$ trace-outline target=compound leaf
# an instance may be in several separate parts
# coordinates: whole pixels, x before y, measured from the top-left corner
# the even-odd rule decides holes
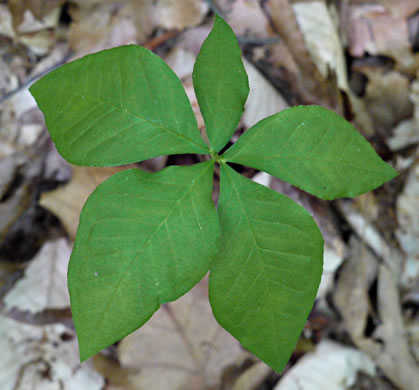
[[[173,166],[154,174],[147,173],[137,169],[126,170],[113,176],[99,186],[88,199],[81,214],[78,232],[68,271],[68,281],[73,317],[79,341],[80,355],[82,361],[130,333],[144,324],[159,307],[163,303],[175,300],[192,288],[208,271],[210,263],[218,249],[219,228],[215,207],[211,198],[213,178],[213,161],[187,167]]]
[[[356,196],[376,188],[399,174],[379,157],[371,146],[356,130],[351,124],[335,113],[319,106],[299,106],[284,110],[259,122],[247,131],[239,139],[222,157],[226,160],[265,171],[306,191],[323,199],[331,199]]]
[[[241,57],[241,51],[234,33],[226,22],[216,14],[214,26],[201,48],[194,67],[193,76],[193,84],[198,101],[205,123],[209,140],[212,148],[217,152],[227,143],[233,134],[243,112],[245,103],[249,92],[248,78]]]
[[[221,168],[221,190],[218,208],[221,236],[220,253],[222,257],[216,260],[210,271],[209,288],[210,300],[215,317],[220,324],[242,343],[244,347],[262,359],[275,370],[279,372],[284,368],[294,348],[314,301],[322,273],[323,241],[320,231],[311,216],[301,207],[287,197],[275,192],[240,175],[224,164]]]
[[[105,166],[127,164],[166,154],[193,153],[208,153],[208,148],[200,136],[196,120],[188,99],[180,81],[171,69],[159,57],[143,47],[132,45],[128,45],[92,54],[65,65],[45,76],[34,84],[30,89],[45,117],[47,128],[61,155],[68,161],[76,165]]]

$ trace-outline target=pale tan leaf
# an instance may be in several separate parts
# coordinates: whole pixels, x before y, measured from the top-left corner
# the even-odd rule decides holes
[[[419,78],[418,76],[415,81],[411,84],[409,97],[411,102],[414,106],[414,113],[413,118],[408,119],[403,121],[393,129],[393,135],[387,142],[391,150],[398,150],[410,145],[419,143]],[[419,76],[419,70],[417,75]]]
[[[419,63],[419,56],[412,52],[409,40],[408,26],[405,14],[393,12],[381,4],[374,2],[362,2],[364,3],[350,5],[344,14],[342,26],[348,40],[350,54],[356,57],[360,57],[366,54],[375,55],[384,55],[392,57],[397,63],[401,70],[411,72],[415,72]]]
[[[102,390],[105,384],[103,378],[93,370],[88,362],[80,365],[76,338],[74,333],[62,325],[35,326],[22,324],[0,315],[0,390],[7,390],[98,390]]]
[[[381,322],[373,334],[373,338],[377,341],[374,346],[367,345],[364,349],[367,353],[371,355],[381,369],[390,379],[394,384],[405,390],[416,390],[419,379],[419,374],[418,365],[411,354],[403,321],[396,279],[394,275],[385,265],[381,264],[379,268],[378,281],[378,305]]]
[[[44,207],[56,215],[60,219],[67,231],[70,238],[74,240],[76,235],[79,220],[79,216],[83,206],[88,197],[98,185],[112,175],[128,167],[120,167],[98,168],[73,166],[73,176],[70,182],[64,186],[50,192],[42,193],[39,204]]]
[[[51,48],[57,40],[56,27],[57,29],[60,12],[60,8],[57,2],[50,8],[45,8],[47,12],[39,19],[36,18],[30,9],[19,1],[15,1],[16,11],[10,12],[14,9],[0,3],[0,35],[4,35],[11,38],[15,41],[23,44],[31,50],[33,54],[40,55],[45,55]]]
[[[158,25],[164,28],[171,29],[182,29],[186,27],[192,27],[198,25],[203,19],[208,10],[208,7],[206,2],[199,0],[157,0],[155,8],[155,17]]]
[[[343,346],[334,342],[327,340],[323,340],[317,346],[315,352],[306,355],[298,361],[298,363],[290,369],[278,383],[274,390],[345,390],[351,387],[355,382],[357,374],[360,371],[371,375],[375,375],[375,365],[365,354],[353,348]]]
[[[250,92],[246,104],[244,113],[241,119],[242,123],[248,128],[255,124],[266,117],[275,114],[288,107],[288,105],[283,97],[250,62],[244,60],[245,68],[249,78]]]
[[[5,296],[4,301],[6,309],[16,308],[23,311],[27,311],[31,313],[37,313],[47,309],[56,309],[70,307],[70,302],[67,287],[67,267],[71,252],[71,247],[65,239],[60,239],[55,241],[50,241],[45,244],[31,261],[24,273],[24,277],[18,281],[11,291]]]
[[[11,14],[10,10],[6,4],[0,4],[0,35],[3,35],[10,38],[14,38],[16,35],[13,26],[12,14]]]
[[[237,380],[234,385],[232,390],[254,390],[259,389],[268,376],[272,373],[272,369],[263,362],[258,362],[245,371]]]
[[[207,295],[207,280],[205,279],[188,293],[177,301],[162,306],[142,328],[128,336],[120,343],[118,354],[123,367],[137,369],[139,373],[130,377],[131,388],[139,389],[168,390],[197,390],[209,388],[219,389],[223,371],[233,367],[238,367],[247,355],[235,339],[218,325],[212,314]]]
[[[377,275],[378,262],[366,245],[354,236],[350,240],[350,255],[345,261],[339,273],[339,277],[333,292],[333,299],[336,306],[339,311],[346,328],[350,330],[351,336],[355,343],[363,339],[367,324],[368,315],[376,313],[371,313],[372,306],[368,293]]]
[[[217,0],[217,5],[222,12],[227,21],[235,33],[243,38],[245,36],[249,36],[257,39],[269,37],[274,35],[267,16],[263,11],[261,3],[259,0],[237,0],[233,1],[229,0]]]
[[[417,366],[410,352],[402,317],[397,280],[398,276],[397,269],[400,259],[393,255],[390,260],[394,263],[398,263],[392,269],[386,263],[378,261],[367,248],[363,246],[356,240],[352,242],[353,253],[342,268],[334,294],[334,301],[342,317],[344,325],[355,345],[370,356],[389,379],[402,390],[416,390],[415,384],[419,383],[419,378]],[[378,280],[377,301],[378,313],[372,311],[373,306],[369,296],[369,290],[376,276]],[[369,330],[370,336],[366,332],[367,322],[370,315],[375,328]]]
[[[373,66],[360,66],[359,70],[367,76],[368,80],[365,96],[362,99],[373,121],[375,129],[385,132],[389,131],[393,126],[401,121],[410,117],[413,111],[413,105],[409,97],[409,79],[402,74],[396,71],[391,71]]]
[[[72,14],[74,21],[71,25],[69,35],[69,45],[74,50],[76,57],[80,57],[86,54],[118,46],[137,43],[144,44],[147,37],[151,34],[153,27],[153,9],[151,0],[135,1],[130,2],[126,1],[121,4],[113,2],[112,3],[106,2],[94,4],[79,2],[79,8],[72,8]]]
[[[14,29],[20,33],[39,31],[39,29],[57,26],[61,5],[64,3],[64,0],[8,0],[8,6],[12,15]]]
[[[396,235],[402,249],[406,255],[404,266],[402,270],[402,282],[405,287],[413,287],[419,278],[419,161],[417,161],[410,169],[403,191],[399,196],[396,204],[399,227],[396,231]]]
[[[298,24],[302,32],[308,50],[321,75],[327,80],[330,70],[336,72],[338,87],[347,92],[348,88],[346,69],[346,63],[343,49],[337,29],[333,22],[332,17],[324,1],[315,1],[307,3],[297,3],[292,6],[295,13]]]
[[[191,52],[181,48],[175,47],[168,53],[169,54],[165,57],[165,61],[181,80],[191,76],[192,74],[196,56]]]
[[[183,83],[185,90],[190,102],[198,124],[198,128],[200,129],[201,133],[204,137],[205,138],[206,136],[206,141],[209,145],[209,142],[204,128],[205,126],[204,120],[198,104],[197,98],[193,87],[192,77],[188,77],[190,78],[185,79]]]

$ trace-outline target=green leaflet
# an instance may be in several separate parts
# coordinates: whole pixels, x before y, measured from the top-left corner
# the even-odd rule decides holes
[[[248,166],[265,171],[306,191],[323,199],[331,199],[356,196],[376,188],[399,174],[379,157],[369,143],[355,130],[351,124],[335,113],[319,106],[299,106],[286,109],[277,114],[262,120],[244,133],[239,139],[223,156],[225,160]]]
[[[225,21],[221,17],[216,16],[214,27],[202,46],[195,63],[193,75],[193,84],[202,114],[204,118],[208,136],[212,148],[217,152],[225,146],[233,134],[243,112],[245,103],[249,92],[248,78],[241,59],[241,51],[234,33]]]
[[[92,166],[111,166],[131,163],[166,154],[193,153],[208,153],[208,148],[200,136],[195,117],[181,82],[170,68],[157,56],[145,48],[133,44],[95,53],[65,65],[45,76],[34,84],[30,89],[45,117],[47,128],[61,155],[72,164]]]
[[[175,300],[192,288],[207,273],[211,261],[216,254],[219,234],[217,215],[211,198],[214,162],[210,161],[188,167],[170,167],[152,175],[137,169],[126,170],[113,176],[99,186],[89,198],[81,214],[77,238],[69,264],[68,279],[72,311],[79,342],[81,361],[85,360],[143,325],[159,307],[163,303]]]
[[[210,270],[209,291],[212,308],[217,321],[247,348],[278,372],[283,369],[293,350],[313,304],[322,273],[323,241],[321,234],[315,222],[306,210],[287,197],[275,192],[240,175],[224,163],[221,168],[221,190],[218,208],[221,236],[220,257]]]
[[[240,175],[227,165],[229,161],[261,169],[324,199],[353,196],[369,191],[396,176],[397,172],[382,161],[364,138],[346,121],[334,113],[318,106],[294,107],[263,120],[251,128],[220,158],[216,153],[226,145],[239,122],[249,91],[248,79],[242,63],[240,49],[231,28],[217,15],[214,27],[201,48],[193,72],[194,87],[207,129],[211,151],[201,138],[193,112],[179,79],[158,56],[139,46],[124,46],[90,55],[63,66],[39,80],[30,89],[45,116],[48,129],[61,155],[74,164],[100,166],[127,164],[165,154],[190,153],[209,153],[214,160],[186,167],[170,167],[153,174],[134,169],[118,173],[100,185],[89,198],[82,212],[76,241],[69,265],[68,279],[73,317],[78,337],[82,361],[142,326],[163,303],[175,300],[189,290],[210,270],[210,300],[216,319],[246,347],[277,371],[282,370],[291,354],[314,301],[322,272],[323,240],[317,225],[307,212],[290,199]],[[217,214],[211,197],[214,161],[221,162],[221,187]]]

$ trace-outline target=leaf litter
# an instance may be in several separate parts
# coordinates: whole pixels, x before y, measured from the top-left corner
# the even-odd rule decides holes
[[[101,389],[177,388],[182,389],[232,389],[333,388],[336,379],[344,388],[361,389],[361,382],[369,383],[369,388],[413,390],[417,383],[419,339],[417,311],[419,305],[418,282],[418,161],[419,157],[418,94],[419,57],[411,27],[419,8],[416,1],[393,2],[384,0],[333,2],[313,1],[309,2],[232,0],[204,1],[74,1],[70,5],[58,0],[46,2],[11,2],[0,5],[0,244],[1,350],[0,387],[6,389],[40,388]],[[145,327],[82,366],[78,362],[77,342],[67,316],[59,313],[67,308],[65,269],[70,247],[66,237],[74,238],[80,209],[89,193],[114,171],[69,166],[57,157],[45,134],[42,121],[27,91],[27,81],[63,61],[106,48],[129,43],[149,45],[167,60],[180,75],[197,116],[201,131],[205,131],[192,86],[191,65],[211,24],[210,12],[217,8],[235,30],[244,51],[255,97],[250,99],[238,130],[243,132],[261,117],[295,104],[320,104],[345,114],[370,141],[383,158],[397,162],[401,176],[369,197],[367,203],[357,199],[339,201],[330,206],[268,176],[259,174],[255,179],[299,201],[316,219],[325,238],[325,273],[316,304],[285,373],[280,378],[247,353],[215,323],[205,298],[205,280],[184,297],[160,310]],[[140,163],[143,169],[157,171],[174,162],[172,157]],[[328,354],[336,355],[334,376],[316,374],[329,365]],[[243,174],[253,176],[256,172],[249,170]],[[385,225],[382,216],[389,215]],[[52,224],[48,229],[42,220]]]

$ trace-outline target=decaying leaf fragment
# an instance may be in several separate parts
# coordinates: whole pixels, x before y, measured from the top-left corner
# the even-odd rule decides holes
[[[61,221],[65,227],[71,239],[75,239],[76,234],[79,221],[79,216],[84,204],[88,197],[97,186],[113,174],[119,172],[127,167],[122,168],[118,167],[102,168],[97,168],[73,166],[73,176],[70,182],[64,186],[56,189],[50,192],[42,193],[39,204],[44,207],[56,215]]]
[[[138,368],[138,374],[130,376],[131,389],[176,390],[197,390],[205,388],[219,389],[222,378],[222,372],[229,367],[238,367],[248,355],[234,338],[218,325],[212,314],[207,295],[208,281],[205,279],[187,294],[178,300],[165,305],[140,329],[126,337],[119,345],[118,355],[123,367],[133,370]]]
[[[89,363],[80,366],[76,338],[74,333],[62,325],[50,325],[41,327],[23,324],[0,315],[0,389],[5,390],[53,390],[57,389],[64,390],[102,390],[104,385],[104,378],[92,369]]]
[[[404,390],[415,390],[419,379],[417,365],[410,352],[406,337],[406,333],[403,322],[395,273],[385,263],[379,264],[367,248],[355,243],[355,251],[343,266],[334,296],[335,303],[343,318],[345,327],[357,347],[369,355],[383,372],[395,385]],[[377,314],[370,311],[373,304],[369,298],[368,292],[375,277],[375,271],[377,279]],[[375,321],[376,326],[370,337],[365,333],[369,314]]]
[[[399,242],[406,255],[404,266],[402,272],[402,282],[405,287],[413,287],[418,280],[419,274],[419,185],[419,160],[411,168],[403,191],[397,200],[397,212],[399,224],[396,234]]]
[[[274,390],[345,390],[351,387],[355,382],[358,371],[361,371],[370,375],[375,375],[375,365],[367,355],[353,348],[343,346],[327,340],[323,340],[317,347],[315,353],[310,353],[305,356],[293,367],[287,372],[277,385]]]
[[[67,267],[71,252],[71,247],[64,238],[59,240],[47,242],[41,249],[26,269],[23,278],[19,280],[11,291],[4,298],[6,309],[15,308],[33,313],[37,313],[47,309],[65,308],[70,306],[70,304],[66,281]]]

